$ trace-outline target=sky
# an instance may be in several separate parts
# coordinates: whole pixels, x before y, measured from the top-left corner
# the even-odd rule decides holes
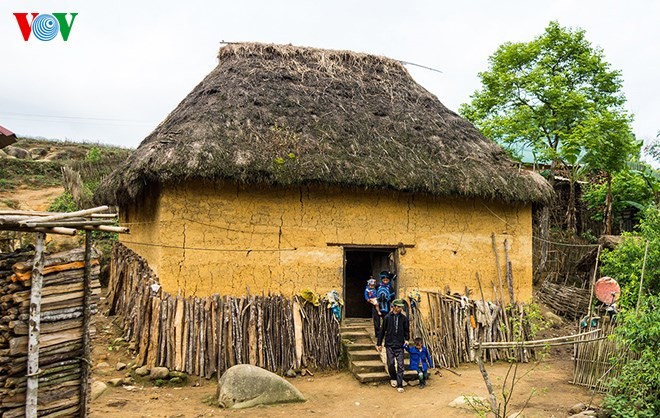
[[[407,65],[413,78],[455,112],[480,86],[478,72],[488,70],[488,58],[504,42],[527,42],[542,34],[550,20],[557,20],[562,26],[585,29],[588,41],[603,49],[606,61],[622,73],[628,110],[634,115],[633,131],[639,139],[650,140],[660,131],[660,23],[660,2],[653,0],[476,0],[452,1],[438,0],[376,1],[342,0],[326,1],[302,0],[259,1],[251,0],[160,0],[0,0],[0,124],[22,136],[108,144],[135,148],[217,64],[217,54],[222,41],[278,43],[362,52],[380,55],[437,69],[442,73]],[[13,13],[77,13],[66,43],[59,34],[51,41],[40,41],[32,34],[26,43]]]

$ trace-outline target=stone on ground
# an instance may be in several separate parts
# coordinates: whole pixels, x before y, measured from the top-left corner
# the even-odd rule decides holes
[[[166,367],[153,367],[150,372],[149,377],[154,380],[157,379],[165,379],[168,377],[169,373],[169,369]]]
[[[489,406],[488,399],[475,396],[464,396],[460,396],[451,401],[447,406],[460,409],[465,409],[474,411],[478,411],[487,410]]]
[[[306,400],[301,392],[290,383],[281,377],[257,366],[242,364],[231,367],[223,374],[219,381],[217,395],[219,404],[226,408],[238,409],[247,408],[259,405],[293,402],[302,402]]]
[[[143,367],[140,367],[135,370],[135,374],[139,376],[147,376],[145,375],[149,374],[149,369],[145,366],[141,366]]]
[[[100,381],[94,381],[91,385],[91,401],[93,401],[102,395],[108,388],[108,386],[104,383]]]

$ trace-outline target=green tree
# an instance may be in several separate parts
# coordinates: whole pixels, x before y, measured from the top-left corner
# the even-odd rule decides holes
[[[642,143],[636,141],[630,127],[631,119],[625,112],[612,112],[607,109],[599,113],[591,115],[575,128],[575,135],[583,140],[586,153],[583,159],[590,169],[605,172],[607,190],[604,210],[603,225],[603,234],[612,234],[612,176],[628,168],[627,164],[634,155],[638,158]]]
[[[483,133],[506,147],[520,148],[521,144],[532,151],[540,160],[551,163],[550,182],[554,179],[555,170],[561,166],[571,168],[596,140],[595,135],[599,132],[594,127],[602,120],[607,121],[610,127],[618,123],[614,132],[629,132],[629,119],[623,108],[625,98],[621,90],[622,80],[619,71],[612,69],[604,59],[602,50],[592,46],[586,38],[584,30],[564,28],[554,21],[549,23],[543,34],[529,43],[504,43],[489,59],[490,67],[488,71],[480,73],[482,89],[473,93],[471,103],[462,105],[459,112],[477,126]],[[569,207],[566,214],[568,230],[575,231],[575,197],[569,199]],[[591,135],[589,143],[583,136],[585,132]],[[624,152],[619,156],[625,161],[627,157]],[[568,170],[572,173],[579,174],[579,170]],[[571,187],[577,179],[571,178]],[[600,142],[607,140],[599,137]]]
[[[601,273],[614,278],[618,281],[622,289],[620,304],[626,307],[634,307],[637,302],[645,249],[648,241],[648,250],[644,272],[644,285],[642,290],[643,294],[649,294],[660,295],[660,212],[656,207],[652,206],[645,211],[644,216],[640,223],[638,231],[634,233],[623,233],[623,240],[616,248],[610,251],[605,251],[601,257]]]

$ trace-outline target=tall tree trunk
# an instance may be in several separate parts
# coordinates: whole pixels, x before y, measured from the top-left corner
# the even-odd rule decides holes
[[[565,217],[566,228],[572,235],[576,235],[576,209],[575,186],[575,182],[572,177],[569,181],[569,195]]]
[[[607,191],[605,205],[604,221],[604,225],[603,234],[608,235],[612,235],[612,192],[611,188],[612,178],[610,173],[607,173]]]
[[[550,214],[549,210],[550,203],[545,203],[541,210],[540,231],[540,239],[541,243],[539,264],[536,268],[534,280],[535,283],[540,283],[542,275],[545,270],[546,263],[547,263],[550,222]],[[548,181],[554,190],[555,180],[556,162],[552,161],[550,169],[550,175]]]

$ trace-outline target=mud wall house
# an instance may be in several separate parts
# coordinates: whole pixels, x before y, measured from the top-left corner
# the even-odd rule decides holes
[[[346,316],[369,316],[369,308],[361,298],[366,279],[384,269],[398,273],[398,289],[442,290],[447,286],[461,294],[466,287],[477,290],[476,271],[482,275],[487,298],[493,298],[492,282],[497,276],[491,241],[492,232],[509,241],[516,296],[521,300],[530,300],[532,280],[532,203],[547,201],[552,189],[538,174],[520,169],[507,158],[503,150],[414,81],[400,62],[388,58],[346,51],[245,43],[227,45],[219,51],[219,64],[139,146],[135,153],[104,182],[97,200],[120,206],[121,223],[131,227],[131,235],[119,238],[122,244],[145,259],[157,276],[164,292],[190,296],[264,294],[295,295],[305,288],[322,294],[334,288],[346,299]]]

